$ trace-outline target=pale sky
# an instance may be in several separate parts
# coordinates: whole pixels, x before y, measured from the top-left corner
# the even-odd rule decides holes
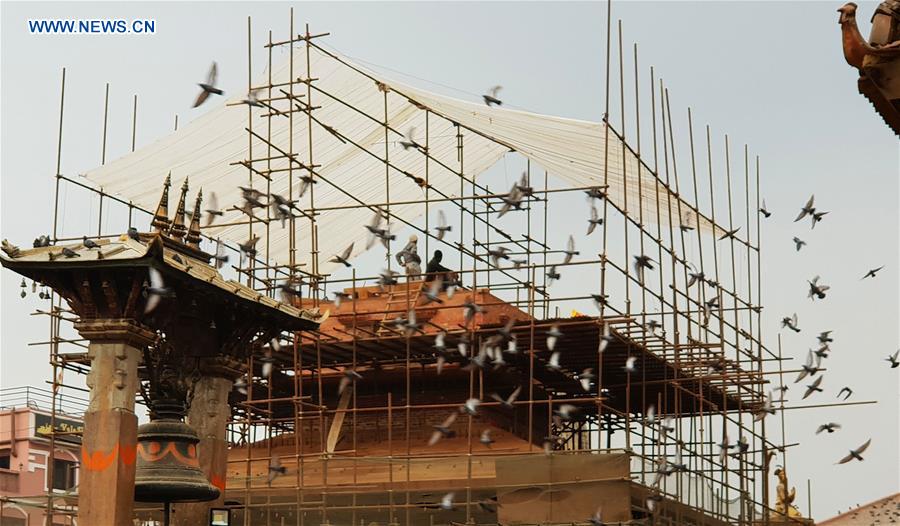
[[[787,442],[801,442],[789,456],[791,477],[804,513],[807,505],[806,479],[812,479],[814,517],[820,519],[900,490],[898,369],[891,370],[883,359],[899,347],[900,291],[898,141],[856,89],[856,74],[842,59],[836,2],[621,2],[613,5],[613,17],[623,19],[626,43],[639,42],[642,66],[654,65],[670,89],[674,114],[681,116],[691,105],[697,127],[709,123],[718,136],[727,132],[739,148],[746,142],[762,161],[762,193],[775,216],[763,228],[764,342],[775,348],[781,316],[798,312],[803,333],[782,333],[785,355],[795,358],[786,367],[798,367],[818,331],[832,329],[835,340],[824,383],[854,387],[854,400],[877,400],[877,404],[788,413]],[[100,164],[104,84],[111,83],[108,160],[130,151],[132,96],[139,94],[137,146],[145,145],[171,131],[176,112],[183,123],[211,108],[188,109],[211,59],[218,60],[221,86],[236,94],[246,86],[246,16],[253,16],[255,75],[263,70],[265,30],[272,28],[277,38],[288,30],[288,10],[293,4],[298,30],[308,21],[312,32],[331,32],[324,43],[401,81],[472,101],[489,86],[501,83],[508,104],[535,112],[599,121],[604,109],[605,3],[237,3],[1,3],[0,8],[0,133],[0,236],[24,246],[51,229],[61,67],[68,67],[62,172],[71,177]],[[19,276],[3,269],[0,297],[0,386],[44,385],[49,377],[46,348],[27,345],[47,338],[47,319],[29,315],[41,303],[35,298],[19,299]],[[36,18],[148,18],[157,20],[157,34],[120,36],[30,35],[25,20]],[[71,190],[61,195],[66,235],[94,232],[96,207]],[[830,216],[814,230],[791,221],[811,192]],[[826,301],[813,303],[806,298],[806,280],[817,274],[833,287]],[[871,436],[873,441],[864,461],[836,467],[835,461]],[[858,12],[863,35],[876,3],[862,2]],[[845,427],[832,435],[814,435],[817,426],[833,420]],[[867,269],[886,265],[875,280],[859,281]],[[796,234],[810,243],[796,254],[791,239]]]

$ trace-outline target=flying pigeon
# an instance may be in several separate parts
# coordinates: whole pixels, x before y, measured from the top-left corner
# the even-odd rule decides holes
[[[363,376],[353,369],[345,369],[339,385],[338,391],[338,395],[341,395],[353,382],[358,380],[362,380]]]
[[[427,288],[426,287],[423,293],[426,299],[423,303],[423,306],[433,302],[438,303],[443,303],[443,300],[439,296],[440,292],[443,287],[443,281],[440,279],[434,279]]]
[[[498,94],[502,87],[503,86],[497,85],[492,87],[488,90],[488,94],[482,95],[484,103],[489,107],[493,105],[502,106],[502,101],[498,98]]]
[[[427,445],[432,446],[438,442],[442,438],[452,438],[457,434],[450,427],[455,421],[457,417],[457,413],[453,412],[439,425],[433,426],[434,431]]]
[[[499,246],[497,248],[488,250],[492,263],[495,267],[499,266],[499,260],[501,259],[510,260],[508,253],[510,251],[507,247]]]
[[[573,257],[581,253],[575,250],[575,243],[574,239],[572,235],[570,235],[567,242],[567,246],[565,251],[565,257],[563,263],[564,265],[570,263]]]
[[[656,263],[653,259],[648,256],[642,254],[640,255],[634,256],[634,268],[635,272],[638,276],[640,282],[643,283],[643,275],[644,269],[653,270],[654,268],[652,263]]]
[[[818,283],[820,276],[816,276],[810,281],[808,281],[809,286],[809,290],[808,297],[813,300],[817,298],[819,299],[823,299],[826,297],[826,293],[830,288],[830,286]]]
[[[226,254],[224,245],[221,241],[217,239],[216,244],[216,249],[213,258],[215,267],[218,269],[222,268],[223,265],[228,262],[229,256]]]
[[[837,423],[828,423],[820,425],[817,429],[816,433],[817,435],[826,430],[828,433],[833,433],[836,429],[840,429],[841,425]]]
[[[821,384],[823,377],[819,375],[813,383],[814,384],[807,385],[807,390],[806,390],[802,399],[806,399],[809,396],[814,392],[820,392],[824,391],[818,386]]]
[[[761,208],[759,208],[759,211],[765,216],[763,217],[769,218],[772,214],[771,212],[767,210],[765,199],[763,199]]]
[[[259,93],[263,90],[259,89],[254,89],[248,93],[246,98],[241,101],[243,103],[253,107],[266,107],[263,103],[259,101]]]
[[[802,247],[806,245],[807,243],[796,236],[792,238],[795,245],[796,251],[800,251]]]
[[[636,357],[632,356],[630,356],[626,359],[626,363],[624,367],[625,371],[629,373],[635,373],[637,369],[635,368]]]
[[[850,450],[849,454],[840,460],[837,464],[843,464],[855,459],[862,461],[864,460],[861,455],[869,446],[871,442],[871,437],[863,444],[854,450]]]
[[[589,220],[588,218],[589,226],[586,235],[590,235],[594,231],[598,225],[603,225],[603,219],[599,217],[598,211],[596,207],[592,203],[591,208],[591,215]]]
[[[270,485],[277,477],[286,473],[286,467],[282,465],[279,456],[273,455],[269,463],[268,470],[267,483]]]
[[[616,337],[612,336],[610,326],[608,322],[604,322],[600,339],[598,350],[601,354]]]
[[[418,143],[414,140],[416,128],[411,126],[408,131],[404,136],[402,140],[399,141],[400,146],[402,146],[404,150],[408,150],[410,148],[417,148],[419,147]]]
[[[582,388],[586,392],[590,392],[591,382],[596,376],[593,373],[593,368],[585,368],[577,377]]]
[[[478,305],[474,302],[471,296],[466,299],[466,300],[463,306],[465,323],[467,326],[472,320],[476,314],[484,312],[484,309]]]
[[[807,215],[811,215],[815,213],[814,200],[814,195],[812,195],[807,202],[801,209],[800,213],[797,217],[794,222],[799,221]]]
[[[509,397],[505,399],[500,396],[496,393],[491,393],[490,397],[494,400],[499,402],[503,407],[510,409],[514,408],[514,404],[520,393],[522,388],[519,385],[509,396]]]
[[[555,269],[557,269],[556,265],[552,265],[546,275],[548,278],[548,285],[551,285],[555,281],[561,279],[561,274]]]
[[[446,233],[451,231],[452,227],[447,224],[446,216],[443,210],[438,210],[438,225],[439,226],[435,227],[436,233],[436,237],[438,240],[442,240]]]
[[[195,108],[201,105],[211,94],[220,95],[224,93],[222,90],[216,88],[215,86],[217,79],[217,66],[216,62],[213,62],[208,73],[207,79],[205,83],[200,83],[198,84],[202,89],[193,106]]]
[[[597,199],[601,200],[605,199],[607,195],[606,191],[608,187],[606,185],[602,186],[592,187],[585,191],[589,200]]]
[[[782,328],[788,328],[798,333],[800,332],[800,328],[798,326],[798,318],[796,312],[790,317],[786,317],[782,318],[781,322]]]
[[[455,495],[452,491],[443,496],[440,504],[440,508],[446,511],[453,510],[453,499]]]
[[[742,227],[738,227],[738,228],[732,230],[726,231],[719,237],[719,241],[727,239],[734,239],[737,233],[740,229]]]
[[[879,267],[874,269],[868,270],[868,272],[860,279],[865,279],[870,277],[872,278],[876,277],[876,273],[883,269],[884,265]]]
[[[472,416],[477,416],[477,409],[481,402],[478,398],[470,398],[466,400],[463,406],[460,407],[460,412],[464,412]]]
[[[350,299],[352,296],[349,294],[342,291],[333,291],[332,293],[334,297],[334,302],[335,308],[339,308],[341,304],[344,300]]]
[[[215,192],[211,192],[208,201],[206,209],[204,210],[206,214],[206,219],[205,226],[210,226],[214,221],[216,217],[221,217],[224,213],[219,207],[218,200],[217,196]]]
[[[545,367],[549,370],[558,371],[560,368],[559,360],[560,356],[560,351],[553,351]]]
[[[156,308],[163,297],[170,297],[174,296],[173,291],[165,286],[161,273],[155,268],[151,267],[148,269],[149,277],[149,286],[147,290],[147,299],[145,306],[144,313],[148,314]]]
[[[829,212],[825,211],[827,212],[814,212],[811,216],[812,221],[811,226],[812,229],[814,229],[815,225],[822,220],[825,215],[829,213]]]
[[[817,354],[812,351],[808,352],[805,364],[803,364],[802,369],[794,383],[797,383],[807,376],[815,376],[819,371],[819,366],[822,359]]]
[[[336,263],[340,263],[347,267],[352,267],[348,260],[351,254],[355,243],[351,243],[341,254],[335,255],[328,262]]]
[[[558,324],[554,324],[550,329],[547,334],[547,340],[546,342],[548,350],[553,351],[559,338],[563,336],[562,332],[559,329]]]

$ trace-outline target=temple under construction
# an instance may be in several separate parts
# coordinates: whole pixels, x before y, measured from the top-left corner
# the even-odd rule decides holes
[[[783,372],[779,351],[763,342],[760,260],[760,166],[756,156],[673,112],[667,86],[638,63],[637,46],[623,47],[622,28],[607,20],[605,119],[600,123],[558,118],[445,97],[393,81],[323,45],[325,35],[294,27],[293,12],[283,40],[267,32],[268,63],[263,77],[253,77],[251,24],[248,18],[248,95],[236,96],[165,138],[74,178],[57,172],[56,186],[94,195],[100,201],[97,232],[67,233],[58,214],[45,247],[4,247],[3,264],[49,289],[41,313],[50,317],[49,351],[54,395],[75,389],[71,373],[88,374],[91,402],[85,415],[81,485],[63,501],[50,492],[27,505],[41,504],[53,523],[119,524],[168,520],[180,524],[353,525],[489,524],[734,524],[807,523],[789,503],[786,476],[776,492],[771,467],[787,465],[785,438],[766,433],[767,420],[785,417],[774,390]],[[174,468],[201,472],[204,480],[156,493]],[[523,169],[507,180],[490,169],[502,159]],[[135,403],[150,409],[151,423],[137,428]],[[175,214],[168,209],[170,181],[181,189]],[[283,64],[272,63],[278,48],[290,50]],[[103,216],[128,219],[110,230]],[[197,491],[194,499],[173,498],[180,491]]]

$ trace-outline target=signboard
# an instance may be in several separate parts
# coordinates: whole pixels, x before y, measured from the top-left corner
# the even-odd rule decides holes
[[[84,430],[84,425],[82,421],[66,418],[57,417],[55,418],[56,432],[55,439],[58,441],[79,444],[81,443],[81,435]],[[34,413],[35,423],[35,436],[37,437],[49,439],[53,430],[51,423],[51,415],[39,413]]]

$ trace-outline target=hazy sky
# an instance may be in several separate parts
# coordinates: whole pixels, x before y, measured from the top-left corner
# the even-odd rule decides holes
[[[829,387],[852,385],[855,400],[878,400],[878,404],[819,410],[791,411],[788,419],[787,442],[802,442],[790,455],[790,471],[802,511],[806,512],[806,478],[813,479],[813,513],[818,519],[900,490],[898,371],[882,360],[899,347],[898,204],[900,197],[897,139],[856,91],[856,73],[842,60],[836,2],[664,2],[615,3],[612,16],[623,19],[626,44],[639,41],[642,65],[654,65],[671,90],[673,114],[681,115],[691,105],[697,125],[711,124],[715,134],[729,133],[735,146],[747,143],[761,156],[763,195],[776,216],[763,227],[764,341],[774,347],[782,315],[798,312],[804,333],[783,333],[785,355],[802,361],[817,331],[832,329],[835,339],[825,382]],[[62,172],[70,177],[100,164],[104,84],[111,82],[108,160],[130,150],[132,96],[139,94],[138,148],[171,131],[176,112],[184,123],[212,106],[188,109],[211,58],[218,61],[222,88],[239,93],[246,85],[246,16],[253,16],[255,74],[261,72],[265,53],[260,45],[270,27],[282,38],[288,27],[288,9],[293,4],[298,27],[309,21],[313,32],[331,32],[325,43],[357,59],[407,74],[398,80],[464,98],[502,82],[507,103],[532,111],[597,121],[602,117],[605,44],[605,3],[299,3],[295,4],[191,3],[1,3],[0,135],[0,236],[22,245],[51,228],[61,67],[68,67]],[[46,348],[26,345],[46,338],[48,320],[29,314],[41,302],[18,297],[19,276],[3,270],[0,298],[0,385],[44,385],[48,375]],[[117,36],[29,35],[27,18],[155,18],[157,34]],[[93,207],[71,189],[61,195],[65,233],[73,235],[97,230],[88,220]],[[790,221],[813,191],[820,206],[831,213],[815,231]],[[825,302],[811,303],[806,297],[806,280],[817,274],[834,287]],[[865,462],[834,467],[835,461],[870,436],[874,438]],[[845,427],[833,435],[815,436],[817,424],[836,421]],[[859,8],[863,34],[876,4],[865,2]],[[886,265],[876,280],[859,281],[867,269]],[[801,235],[810,245],[797,255],[790,238]]]

